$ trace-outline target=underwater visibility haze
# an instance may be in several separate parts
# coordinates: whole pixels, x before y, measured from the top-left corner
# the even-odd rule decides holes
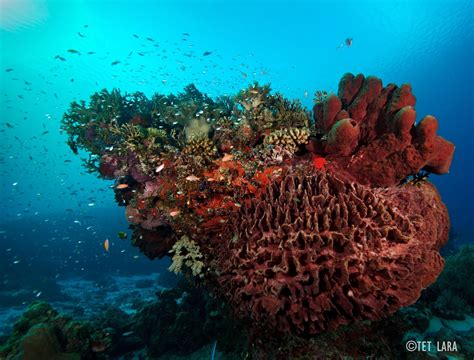
[[[219,0],[159,1],[0,0],[0,170],[2,215],[0,221],[0,359],[360,359],[474,359],[474,283],[473,202],[474,45],[472,1],[229,1]]]

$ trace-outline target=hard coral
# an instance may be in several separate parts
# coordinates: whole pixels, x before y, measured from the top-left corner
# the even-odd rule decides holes
[[[245,203],[235,220],[234,227],[237,240],[230,242],[229,249],[221,258],[219,285],[240,316],[253,319],[258,324],[294,333],[311,334],[333,329],[356,320],[370,319],[377,320],[415,301],[419,297],[421,290],[433,282],[443,266],[443,261],[437,250],[447,239],[448,217],[444,206],[433,207],[440,199],[432,186],[373,190],[362,185],[345,183],[333,175],[320,172],[313,173],[303,172],[299,174],[289,174],[285,178],[270,185],[261,197]],[[418,210],[407,214],[409,208]]]
[[[266,136],[264,140],[265,144],[279,146],[288,151],[292,154],[296,152],[300,145],[305,145],[308,141],[309,136],[309,132],[307,129],[293,128],[283,128],[285,129],[275,131]]]
[[[196,156],[200,156],[206,159],[211,159],[216,155],[217,151],[213,143],[210,139],[204,138],[197,138],[191,140],[183,149],[183,153],[186,154]]]

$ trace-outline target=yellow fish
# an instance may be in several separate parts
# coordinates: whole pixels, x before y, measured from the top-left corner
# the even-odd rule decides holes
[[[103,244],[105,251],[108,252],[109,250],[109,240],[107,239],[106,238]]]
[[[120,189],[124,189],[129,187],[128,184],[123,183],[116,186],[118,187],[115,188]]]

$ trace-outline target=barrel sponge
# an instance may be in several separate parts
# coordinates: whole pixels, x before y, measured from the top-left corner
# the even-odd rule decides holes
[[[329,131],[336,120],[336,117],[341,110],[342,104],[340,99],[336,95],[332,94],[328,96],[326,101],[322,102],[318,102],[313,108],[314,116],[320,120],[316,124],[319,129],[324,132]]]
[[[262,196],[243,204],[233,226],[236,234],[230,244],[230,252],[222,256],[221,273],[219,280],[220,290],[231,303],[239,316],[260,325],[298,334],[315,334],[360,320],[375,320],[380,319],[416,301],[421,291],[435,280],[444,264],[437,250],[447,239],[449,222],[447,212],[435,188],[427,183],[420,186],[408,185],[402,188],[374,189],[355,183],[344,182],[333,175],[317,171],[310,175],[293,173],[270,185]]]
[[[360,131],[358,126],[353,119],[348,118],[337,121],[332,127],[327,136],[327,140],[325,146],[325,151],[330,154],[339,154],[343,156],[350,155],[355,148],[356,148],[359,137]]]

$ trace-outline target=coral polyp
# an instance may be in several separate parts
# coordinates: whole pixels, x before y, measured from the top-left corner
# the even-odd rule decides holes
[[[63,119],[63,129],[69,136],[70,148],[87,151],[92,156],[85,162],[102,177],[117,180],[115,191],[118,204],[126,207],[126,216],[134,233],[131,242],[151,258],[173,256],[172,271],[181,271],[207,285],[209,290],[227,301],[237,316],[255,327],[299,335],[315,334],[362,320],[378,320],[416,301],[422,290],[434,281],[444,266],[438,250],[448,239],[449,216],[435,187],[425,179],[416,183],[407,180],[422,171],[440,174],[448,172],[455,146],[436,134],[437,120],[429,115],[416,124],[415,99],[409,85],[383,85],[379,78],[347,74],[340,81],[338,95],[319,91],[312,113],[299,103],[271,93],[270,87],[253,84],[233,97],[209,98],[190,85],[179,95],[154,95],[150,101],[142,94],[122,95],[116,90],[92,95],[90,103],[73,103]]]

